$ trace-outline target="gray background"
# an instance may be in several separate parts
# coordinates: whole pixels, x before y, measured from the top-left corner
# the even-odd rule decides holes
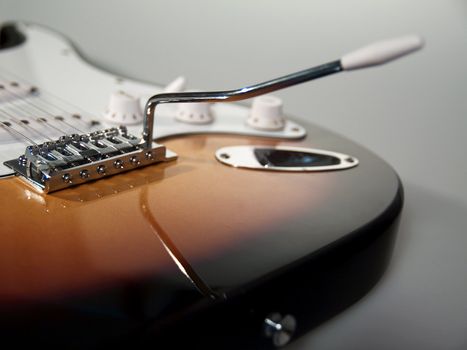
[[[409,33],[421,33],[426,39],[427,45],[424,51],[383,67],[338,75],[278,93],[284,100],[286,112],[299,118],[309,118],[314,122],[345,135],[374,151],[392,164],[401,176],[406,189],[406,201],[399,235],[391,266],[382,280],[370,294],[349,309],[291,345],[289,349],[467,349],[467,191],[464,181],[467,175],[465,134],[467,130],[467,1],[394,0],[236,1],[203,0],[191,1],[104,1],[0,0],[0,20],[23,19],[47,25],[63,33],[73,41],[88,60],[98,66],[120,75],[163,84],[181,74],[188,76],[190,87],[209,89],[233,88],[263,80],[328,61],[374,40]]]

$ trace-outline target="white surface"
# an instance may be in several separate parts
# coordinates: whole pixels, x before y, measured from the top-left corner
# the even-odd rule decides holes
[[[182,103],[177,105],[177,109],[175,113],[175,119],[181,122],[191,124],[208,124],[214,122],[214,118],[212,110],[210,103]]]
[[[129,133],[136,136],[141,135],[143,127],[142,109],[151,95],[161,92],[163,88],[126,79],[96,68],[83,60],[63,36],[41,25],[18,22],[19,27],[28,39],[23,45],[2,51],[0,55],[0,78],[5,81],[4,89],[16,98],[12,100],[0,99],[0,176],[12,174],[12,170],[3,163],[24,153],[25,147],[34,143],[39,144],[57,138],[65,133],[74,133],[81,134],[120,124],[127,124]],[[158,138],[187,133],[235,133],[245,135],[257,135],[284,138],[301,138],[306,135],[306,130],[295,122],[287,120],[281,130],[268,130],[249,127],[245,122],[250,109],[236,104],[221,103],[215,104],[197,103],[199,104],[181,104],[176,111],[176,104],[158,106],[156,110],[154,138]],[[37,87],[37,93],[20,98],[21,94],[15,95],[17,91],[16,84],[28,87],[33,86]],[[90,121],[101,121],[100,126]],[[21,120],[27,120],[26,125]]]
[[[143,111],[141,107],[140,99],[127,93],[121,90],[119,91],[113,92],[110,94],[108,106],[103,114],[104,118],[106,118],[108,122],[124,125],[139,124],[143,122]]]
[[[422,48],[424,44],[423,40],[420,36],[414,35],[407,36],[380,41],[351,52],[345,55],[341,58],[341,65],[344,70],[353,70],[383,64],[411,53]]]
[[[231,2],[208,0],[163,2],[151,0],[116,1],[0,0],[0,19],[22,18],[44,23],[67,34],[90,60],[119,74],[165,84],[179,74],[186,75],[193,87],[210,89],[233,88],[295,71],[338,58],[345,53],[373,41],[413,32],[420,33],[426,40],[425,50],[384,66],[330,77],[278,93],[284,101],[285,112],[306,118],[341,133],[371,149],[391,163],[401,176],[406,192],[406,201],[397,244],[390,268],[376,288],[360,302],[296,342],[290,349],[467,349],[467,192],[466,188],[467,168],[465,160],[467,120],[467,3],[462,0],[391,0],[241,1]]]
[[[283,102],[279,97],[271,95],[262,95],[264,96],[259,96],[253,99],[249,117],[246,122],[252,127],[262,130],[280,130],[284,128],[285,122],[283,115]]]
[[[164,88],[163,92],[167,93],[172,92],[181,92],[185,90],[186,86],[186,78],[183,76],[179,76],[167,84]]]

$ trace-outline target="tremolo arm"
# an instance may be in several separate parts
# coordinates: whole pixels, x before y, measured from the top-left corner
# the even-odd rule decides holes
[[[62,136],[57,140],[27,147],[24,154],[17,158],[4,163],[25,179],[36,188],[46,193],[51,192],[152,164],[176,159],[177,155],[159,144],[153,142],[154,115],[156,106],[161,103],[225,102],[246,99],[340,71],[341,67],[339,61],[337,61],[269,81],[232,91],[175,93],[158,94],[150,98],[146,105],[142,139],[128,134],[125,127],[117,127],[87,134]]]
[[[165,103],[227,102],[247,99],[335,73],[345,70],[352,70],[384,63],[414,51],[422,47],[423,41],[418,36],[409,36],[374,44],[346,55],[335,61],[268,81],[235,90],[207,92],[166,93],[155,95],[148,100],[145,110],[142,138],[129,135],[124,127],[113,128],[87,134],[63,136],[57,140],[27,147],[24,155],[4,163],[20,175],[44,192],[50,192],[155,163],[176,159],[176,154],[153,142],[154,115],[158,104]]]

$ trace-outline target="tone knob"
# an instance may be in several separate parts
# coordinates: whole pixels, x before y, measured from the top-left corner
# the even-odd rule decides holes
[[[108,106],[104,113],[104,117],[109,121],[113,123],[122,124],[135,124],[143,122],[143,115],[142,110],[140,104],[139,98],[133,96],[123,91],[118,91],[111,94]]]
[[[211,104],[207,103],[179,103],[175,115],[175,119],[179,121],[184,123],[195,124],[208,124],[214,122],[214,117],[211,108]]]
[[[251,111],[249,116],[246,122],[251,127],[255,129],[264,130],[280,130],[284,128],[285,124],[285,120],[283,116],[282,109],[283,104],[281,99],[275,96],[271,95],[265,95],[254,98],[253,101]]]

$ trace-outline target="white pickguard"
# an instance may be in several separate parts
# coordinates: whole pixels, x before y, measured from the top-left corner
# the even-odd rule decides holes
[[[12,90],[11,82],[19,83],[18,89],[34,86],[38,88],[38,94],[25,96],[17,92],[0,91],[0,122],[6,122],[12,126],[0,128],[0,176],[12,174],[11,170],[3,165],[4,161],[17,158],[31,142],[41,143],[49,139],[55,139],[64,134],[89,132],[112,126],[103,116],[111,92],[122,90],[134,96],[140,97],[142,106],[150,96],[162,92],[163,88],[121,78],[98,69],[85,62],[75,51],[70,43],[56,33],[37,25],[23,24],[18,27],[27,38],[25,43],[17,47],[0,51],[0,84]],[[175,108],[172,104],[157,107],[154,130],[156,139],[173,135],[196,133],[227,133],[291,139],[303,138],[307,130],[288,119],[284,129],[279,131],[263,131],[254,129],[244,124],[250,112],[248,108],[240,105],[219,103],[212,106],[215,119],[213,123],[198,125],[182,123],[175,120],[174,116]],[[129,133],[139,136],[142,131],[142,123],[128,126]],[[97,121],[101,124],[92,126],[91,121]],[[56,115],[62,117],[62,121],[55,119]],[[43,118],[47,122],[41,122],[39,118]],[[72,116],[78,114],[80,119]]]

